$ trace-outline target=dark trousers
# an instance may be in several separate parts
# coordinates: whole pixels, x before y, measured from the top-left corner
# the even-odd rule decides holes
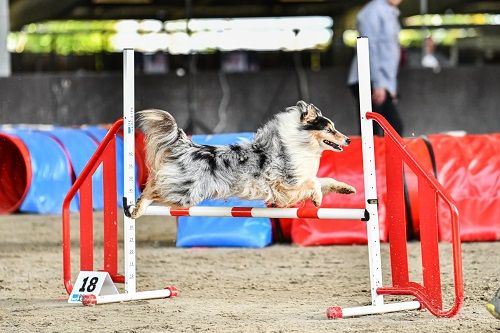
[[[387,90],[386,94],[386,98],[382,104],[376,106],[372,101],[372,111],[381,114],[389,123],[396,131],[401,136],[403,132],[403,125],[399,114],[391,94]],[[356,115],[356,119],[358,119],[358,134],[360,134],[360,128],[359,105],[359,88],[358,84],[354,84],[349,86],[350,89],[357,102]],[[374,122],[374,135],[383,136],[383,130],[378,124]]]

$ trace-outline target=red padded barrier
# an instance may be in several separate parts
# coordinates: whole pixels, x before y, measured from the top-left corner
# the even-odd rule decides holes
[[[448,190],[455,201],[460,213],[461,241],[489,241],[500,240],[500,166],[500,134],[488,134],[486,135],[469,135],[462,137],[443,135],[429,135],[429,148],[423,138],[405,139],[407,148],[413,153],[430,174],[434,174],[432,159],[434,159],[438,181]],[[364,222],[340,220],[280,219],[281,231],[285,236],[291,234],[292,241],[300,245],[356,244],[368,242]],[[326,196],[323,201],[323,207],[354,208],[364,208],[361,150],[361,141],[359,137],[352,138],[352,144],[341,153],[326,152],[322,158],[318,176],[329,176],[355,186],[358,191],[355,196],[333,194]],[[381,241],[387,241],[385,198],[386,194],[385,177],[385,149],[382,139],[375,138],[377,184],[379,196],[379,212]],[[405,167],[405,176],[412,224],[414,235],[419,236],[419,206],[417,177]],[[451,241],[450,217],[448,208],[443,207],[442,202],[438,211],[439,225],[439,237],[441,241]]]
[[[467,135],[463,137],[457,137],[441,135],[433,135],[428,137],[432,145],[435,157],[439,182],[445,187],[456,202],[460,215],[460,232],[462,241],[489,241],[500,240],[500,134],[489,134],[485,135]],[[451,231],[448,222],[448,211],[443,207],[438,211],[439,221],[439,230],[440,240],[451,241]]]
[[[360,137],[353,137],[350,145],[341,154],[328,151],[323,154],[319,168],[318,177],[331,177],[349,184],[357,188],[357,193],[353,195],[329,194],[323,198],[322,207],[341,208],[364,208],[364,191],[362,162],[361,143]],[[366,223],[361,221],[345,220],[290,219],[280,219],[282,226],[291,225],[291,238],[294,243],[304,246],[338,244],[367,244]],[[379,199],[380,239],[387,242],[388,236],[385,220],[385,157],[385,147],[382,139],[375,137],[375,155],[378,193],[381,193]],[[305,206],[312,205],[312,202],[306,202]]]

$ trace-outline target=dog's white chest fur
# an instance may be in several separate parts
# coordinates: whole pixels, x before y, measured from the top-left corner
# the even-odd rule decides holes
[[[303,136],[304,132],[300,133],[296,127],[298,122],[292,118],[297,116],[292,113],[279,115],[285,119],[280,121],[278,130],[285,146],[287,147],[290,154],[290,158],[294,169],[294,173],[297,177],[299,181],[316,177],[319,168],[321,153],[322,151],[319,145],[314,145],[314,140]]]

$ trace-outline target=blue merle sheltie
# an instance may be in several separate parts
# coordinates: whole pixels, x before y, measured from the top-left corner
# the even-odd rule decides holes
[[[268,205],[276,207],[290,206],[309,199],[317,206],[321,204],[323,195],[332,192],[347,194],[355,193],[355,188],[332,178],[317,178],[321,154],[325,150],[340,152],[350,143],[350,139],[336,129],[333,122],[324,116],[318,108],[300,100],[295,106],[288,107],[285,111],[279,113],[257,131],[253,141],[224,146],[199,145],[192,142],[182,129],[178,127],[173,117],[166,111],[151,109],[138,112],[139,124],[145,135],[146,145],[146,161],[149,171],[149,177],[145,187],[136,204],[126,209],[126,213],[133,218],[138,218],[153,201],[172,207],[186,207],[195,205],[206,199],[220,199],[234,196],[244,199],[264,199]]]

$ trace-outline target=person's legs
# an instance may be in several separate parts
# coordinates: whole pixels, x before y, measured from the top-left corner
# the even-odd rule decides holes
[[[372,101],[372,111],[381,114],[389,123],[395,129],[398,134],[402,135],[403,129],[403,125],[397,109],[391,96],[389,92],[387,92],[385,101],[379,105],[375,105]],[[358,129],[356,134],[360,136],[360,128],[359,105],[359,84],[349,85],[349,88],[356,101],[356,107],[355,118],[357,119]],[[374,135],[383,136],[383,130],[378,124],[374,122],[373,131],[374,131]]]
[[[389,123],[396,131],[401,136],[403,132],[403,125],[400,116],[393,99],[388,91],[385,100],[381,105],[373,107],[375,112],[379,113],[385,118],[386,118]],[[382,131],[380,127],[377,126],[381,132],[375,135],[381,135]]]
[[[383,117],[387,119],[386,114],[389,112],[386,112],[386,108],[385,103],[386,105],[387,97],[386,100],[382,104],[378,105],[372,102],[372,106],[373,112],[381,114]],[[374,121],[373,124],[373,131],[374,135],[379,136],[383,136],[384,132],[382,128]]]

